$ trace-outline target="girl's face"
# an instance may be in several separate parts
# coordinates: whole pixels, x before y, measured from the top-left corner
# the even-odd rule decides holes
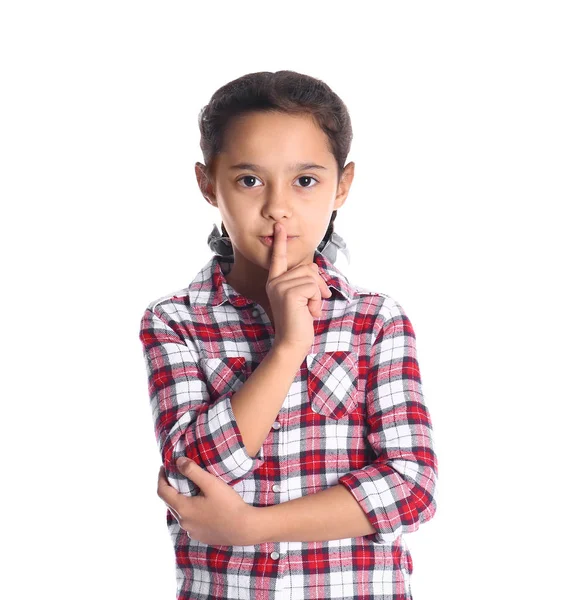
[[[287,246],[288,268],[312,261],[314,252],[326,232],[332,212],[345,202],[354,174],[354,163],[348,163],[339,183],[337,163],[329,148],[329,140],[311,116],[279,113],[253,112],[242,116],[231,122],[226,135],[223,152],[216,158],[215,181],[208,180],[197,163],[196,172],[201,191],[211,205],[218,206],[224,226],[230,235],[235,257],[234,269],[249,272],[261,267],[268,273],[272,248],[263,244],[260,236],[273,235],[274,225],[277,221],[284,225],[288,239]]]

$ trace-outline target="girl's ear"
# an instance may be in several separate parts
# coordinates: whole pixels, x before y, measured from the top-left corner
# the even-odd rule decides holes
[[[217,208],[217,202],[215,196],[213,183],[208,175],[206,166],[199,162],[195,162],[195,172],[198,185],[202,194],[208,203]]]
[[[342,174],[340,183],[349,187],[350,187],[354,178],[355,168],[355,163],[352,161],[346,165]]]
[[[337,194],[335,200],[334,209],[340,208],[344,203],[348,195],[354,176],[355,163],[351,161],[345,167],[340,180],[338,186]]]

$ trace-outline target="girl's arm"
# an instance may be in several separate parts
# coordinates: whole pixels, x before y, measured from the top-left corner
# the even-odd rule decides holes
[[[304,353],[284,346],[275,344],[244,384],[231,398],[231,406],[249,456],[255,456],[268,436],[283,404],[290,387],[304,359]]]
[[[299,541],[304,542],[326,541],[375,534],[377,531],[353,495],[341,483],[321,491],[275,505],[264,507],[255,507],[252,522],[254,537],[252,544],[268,542]]]
[[[337,485],[308,496],[292,500],[278,505],[258,508],[255,515],[255,528],[261,541],[321,541],[366,535],[377,544],[393,542],[399,535],[417,530],[421,524],[431,519],[437,509],[434,494],[437,475],[437,462],[433,446],[431,419],[423,398],[413,327],[399,304],[388,296],[383,306],[382,326],[373,345],[366,390],[366,406],[369,430],[366,438],[377,456],[371,464],[359,466],[340,477]],[[352,498],[358,503],[355,510],[351,502]]]
[[[209,472],[231,485],[249,476],[264,463],[263,459],[248,454],[230,404],[233,393],[231,388],[211,404],[206,377],[199,363],[199,350],[191,339],[184,336],[173,313],[178,310],[174,304],[167,304],[165,309],[153,302],[145,311],[141,319],[139,337],[142,343],[148,378],[148,386],[156,437],[168,482],[178,491],[186,495],[194,496],[200,493],[198,487],[177,470],[176,459],[185,456],[194,460]]]

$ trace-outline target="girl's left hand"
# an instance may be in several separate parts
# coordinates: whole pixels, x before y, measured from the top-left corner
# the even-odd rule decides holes
[[[192,498],[180,493],[168,483],[164,469],[161,465],[159,473],[157,494],[167,505],[177,520],[181,528],[188,532],[189,537],[209,545],[253,545],[252,534],[252,522],[257,508],[247,504],[236,491],[222,480],[201,468],[197,463],[190,460],[181,465],[177,462],[177,469],[200,488],[200,494]]]

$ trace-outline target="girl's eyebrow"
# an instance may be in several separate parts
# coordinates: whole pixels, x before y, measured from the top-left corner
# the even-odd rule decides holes
[[[327,170],[327,167],[313,163],[296,163],[289,166],[287,170],[289,172],[293,170],[301,170],[318,169]],[[229,167],[229,169],[240,170],[249,170],[260,171],[267,170],[262,167],[258,165],[251,163],[239,163]]]

